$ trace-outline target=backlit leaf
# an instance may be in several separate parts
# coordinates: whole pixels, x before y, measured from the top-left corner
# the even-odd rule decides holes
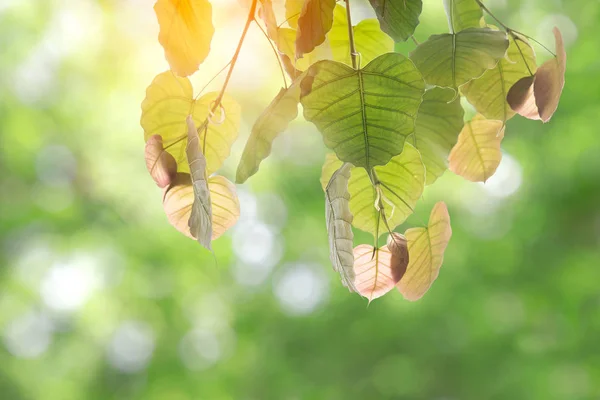
[[[478,28],[482,26],[482,21],[483,17],[482,10],[475,0],[444,0],[444,6],[448,21],[450,32],[458,32],[470,28]]]
[[[296,53],[299,58],[304,54],[312,52],[315,47],[321,44],[325,41],[326,35],[332,27],[333,19],[333,11],[336,4],[336,0],[305,0],[303,7],[298,20],[298,34],[296,40]]]
[[[487,70],[495,67],[498,62],[505,54],[509,44],[505,33],[487,28],[471,28],[452,34],[432,35],[426,42],[422,43],[409,55],[428,84],[456,89],[467,82],[480,76]]]
[[[325,190],[331,178],[336,171],[342,167],[343,163],[337,157],[334,153],[327,153],[325,161],[322,168],[322,172],[320,180],[321,185],[323,190]]]
[[[298,23],[298,19],[302,10],[305,0],[285,0],[285,13],[286,19],[290,27],[296,30]]]
[[[173,156],[164,150],[162,139],[159,135],[153,135],[147,141],[145,149],[145,156],[146,166],[150,174],[158,186],[161,188],[168,186],[175,177],[177,170],[177,164]]]
[[[466,123],[458,138],[458,142],[451,151],[449,158],[449,167],[451,171],[473,182],[485,182],[494,174],[502,158],[501,144],[504,134],[504,130],[502,121],[494,120],[488,120],[479,115],[472,120]]]
[[[310,66],[318,61],[332,58],[332,51],[328,39],[318,46],[310,53],[299,56],[296,53],[296,48],[295,44],[297,35],[297,31],[289,28],[279,28],[277,41],[276,43],[279,51],[285,55],[292,61],[292,65],[299,71],[306,71]]]
[[[158,0],[154,7],[160,27],[159,40],[165,51],[166,58],[172,70],[178,75],[183,77],[191,75],[198,70],[199,66],[209,54],[212,37],[214,33],[214,28],[212,22],[212,8],[209,0]]]
[[[419,110],[416,121],[414,143],[421,155],[426,171],[426,184],[430,185],[445,172],[448,166],[448,155],[456,143],[459,135],[464,125],[464,111],[458,98],[451,100],[455,97],[452,89],[434,88],[426,92]]]
[[[263,21],[267,29],[267,34],[272,40],[276,41],[278,36],[278,26],[276,16],[273,9],[272,0],[260,0],[261,6],[259,10],[259,16]]]
[[[445,203],[439,202],[434,207],[431,213],[427,228],[415,228],[409,229],[404,233],[408,242],[408,251],[410,259],[407,269],[405,273],[396,286],[406,299],[411,301],[415,301],[419,299],[428,291],[432,284],[437,278],[443,262],[444,253],[452,235],[452,231],[450,223],[450,218]]]
[[[382,30],[391,36],[396,42],[406,41],[414,32],[419,23],[419,19],[422,9],[422,0],[369,0],[376,13],[381,25]]]
[[[306,119],[314,123],[323,135],[326,146],[332,149],[341,160],[370,170],[373,166],[386,164],[391,158],[401,152],[406,138],[414,132],[414,123],[424,90],[424,84],[420,74],[410,60],[399,54],[389,53],[377,58],[359,71],[338,62],[322,61],[312,66],[304,79],[301,99]]]
[[[351,164],[344,164],[341,168],[334,173],[325,189],[326,203],[326,221],[329,239],[330,257],[334,270],[340,274],[343,285],[347,287],[350,291],[358,291],[354,285],[354,263],[353,246],[352,215],[349,209],[349,203],[350,195],[348,191],[348,182],[350,175]]]

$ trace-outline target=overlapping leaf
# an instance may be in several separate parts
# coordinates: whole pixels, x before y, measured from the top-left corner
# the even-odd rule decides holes
[[[320,178],[320,182],[323,190],[325,190],[331,178],[336,171],[342,167],[343,163],[337,157],[334,153],[327,153],[325,161],[322,168],[322,173]]]
[[[159,40],[165,51],[166,58],[172,70],[180,76],[185,77],[190,75],[197,71],[199,66],[209,54],[212,37],[214,33],[214,28],[212,22],[212,8],[209,0],[158,0],[154,7],[160,27]]]
[[[411,301],[415,301],[419,299],[428,291],[432,284],[437,278],[443,262],[444,254],[446,248],[452,235],[452,231],[450,223],[450,219],[446,205],[442,202],[438,202],[434,207],[431,213],[427,228],[413,228],[406,231],[405,235],[408,242],[408,251],[410,258],[407,269],[405,273],[396,286],[406,299]]]
[[[422,9],[422,0],[369,0],[376,13],[381,25],[382,30],[390,35],[396,42],[406,41],[414,32],[419,23],[419,19]]]
[[[164,150],[162,139],[160,135],[153,135],[147,141],[145,149],[145,160],[148,171],[156,183],[161,189],[169,185],[175,177],[177,170],[177,164],[173,156]]]
[[[333,19],[333,11],[336,4],[336,0],[305,0],[303,7],[298,20],[298,34],[296,40],[296,53],[298,57],[302,57],[302,55],[313,51],[315,47],[323,43],[326,39],[326,35],[332,27]]]
[[[286,20],[291,28],[296,29],[298,24],[298,19],[302,10],[305,0],[285,0],[285,12]]]
[[[267,34],[272,40],[277,41],[278,33],[278,26],[276,17],[275,13],[273,9],[273,5],[271,0],[260,0],[260,4],[259,15],[263,21],[267,29]]]
[[[326,40],[312,51],[310,53],[301,55],[297,54],[295,45],[297,36],[297,31],[289,28],[278,28],[278,35],[276,44],[279,51],[289,58],[295,68],[300,71],[305,71],[313,64],[319,61],[332,58],[332,51],[328,40]]]
[[[341,160],[370,170],[373,166],[386,164],[391,158],[401,152],[406,138],[414,132],[414,123],[424,90],[424,84],[420,74],[410,60],[399,54],[389,53],[377,58],[359,71],[343,64],[331,61],[322,61],[312,66],[303,82],[301,101],[304,108],[304,115],[307,120],[313,122],[323,135],[326,146],[332,149]]]
[[[471,80],[479,77],[487,70],[495,67],[499,60],[504,57],[509,44],[505,33],[487,28],[471,28],[452,34],[432,35],[426,42],[422,43],[409,55],[428,84],[456,89]]]
[[[451,33],[461,31],[470,28],[478,28],[482,26],[483,20],[482,10],[475,0],[444,0],[444,5],[448,21],[449,28]]]

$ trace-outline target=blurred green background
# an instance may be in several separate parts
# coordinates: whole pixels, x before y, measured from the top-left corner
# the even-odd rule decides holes
[[[454,231],[438,281],[421,301],[409,304],[396,290],[373,303],[347,291],[330,267],[319,176],[325,150],[315,128],[298,119],[277,141],[272,155],[248,184],[239,187],[243,218],[231,232],[214,243],[215,257],[170,227],[161,208],[161,192],[146,172],[139,116],[145,89],[155,75],[168,68],[156,38],[158,29],[150,0],[0,0],[0,399],[174,399],[444,399],[600,399],[600,138],[598,126],[600,111],[600,0],[489,0],[486,4],[508,24],[553,47],[551,28],[556,25],[563,31],[568,53],[567,83],[558,112],[547,125],[518,118],[510,120],[504,142],[505,157],[496,175],[485,185],[468,183],[449,173],[427,190],[415,216],[405,227],[425,221],[433,204],[441,199],[448,203]],[[282,86],[272,53],[258,29],[252,29],[230,89],[244,110],[240,137],[223,172],[231,179],[253,122]],[[192,80],[197,91],[232,56],[246,13],[236,0],[213,0],[217,30],[211,56]],[[447,31],[441,0],[426,0],[417,39]],[[356,20],[370,14],[365,0],[355,6]],[[548,56],[538,49],[540,61]],[[398,46],[404,53],[411,45]]]

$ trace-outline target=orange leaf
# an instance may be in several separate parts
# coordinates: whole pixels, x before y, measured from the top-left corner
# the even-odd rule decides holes
[[[164,150],[162,137],[159,135],[152,135],[147,141],[145,149],[145,159],[147,168],[150,174],[156,183],[161,189],[169,185],[175,177],[177,170],[177,163],[173,156]]]

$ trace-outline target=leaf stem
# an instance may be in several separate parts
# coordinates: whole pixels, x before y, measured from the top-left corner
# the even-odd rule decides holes
[[[508,32],[512,30],[509,28],[498,19],[480,0],[475,0],[482,10],[483,10],[489,15],[501,26]]]
[[[359,54],[357,53],[354,38],[353,25],[352,25],[350,5],[350,0],[345,0],[347,16],[348,26],[348,32],[352,65],[355,70],[359,69],[359,65],[358,58]]]
[[[274,47],[273,43],[269,37],[268,34],[262,26],[255,20],[256,24],[267,40],[277,60],[283,80],[284,85],[286,89],[288,88],[284,70],[280,57],[279,53],[275,47]]]

